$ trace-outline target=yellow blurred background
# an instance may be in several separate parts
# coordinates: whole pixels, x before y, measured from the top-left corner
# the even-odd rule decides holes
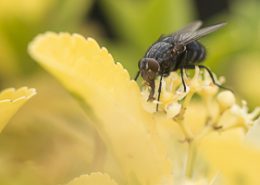
[[[121,62],[133,78],[137,69],[137,62],[143,55],[145,51],[161,34],[174,32],[191,21],[201,19],[207,25],[224,21],[228,23],[226,27],[211,35],[202,39],[208,51],[208,56],[205,62],[217,75],[226,77],[226,85],[235,91],[240,98],[248,100],[249,106],[254,107],[260,105],[260,87],[259,83],[260,75],[260,2],[256,0],[205,1],[201,0],[141,0],[137,1],[129,0],[36,0],[0,0],[0,88],[27,86],[37,88],[38,94],[19,111],[0,135],[0,184],[41,185],[51,185],[65,183],[74,177],[94,171],[105,171],[104,156],[106,149],[103,143],[91,124],[87,120],[81,108],[56,80],[38,66],[29,56],[27,52],[28,43],[38,34],[47,31],[79,33],[86,37],[93,37],[111,52],[116,62]]]

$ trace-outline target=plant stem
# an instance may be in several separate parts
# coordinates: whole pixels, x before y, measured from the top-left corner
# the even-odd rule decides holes
[[[185,173],[186,177],[191,178],[192,178],[194,164],[196,156],[196,147],[194,146],[195,144],[196,143],[192,142],[190,143],[189,144],[188,153],[186,167],[186,171]]]

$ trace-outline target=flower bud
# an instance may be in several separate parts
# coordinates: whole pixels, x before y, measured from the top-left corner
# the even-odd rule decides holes
[[[224,92],[220,92],[217,97],[217,101],[220,107],[221,111],[223,111],[229,108],[233,105],[235,104],[235,98],[234,94],[230,91],[222,91]]]

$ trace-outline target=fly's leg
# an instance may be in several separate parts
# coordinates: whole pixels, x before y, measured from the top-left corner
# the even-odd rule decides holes
[[[198,67],[202,69],[206,69],[206,70],[209,74],[212,81],[214,85],[218,86],[220,88],[228,90],[232,92],[234,92],[232,90],[221,85],[217,83],[216,82],[212,73],[210,69],[203,65],[198,65]]]
[[[160,78],[159,86],[158,90],[158,94],[157,101],[158,101],[156,107],[156,112],[158,112],[159,104],[161,92],[162,81],[163,75],[161,75]]]
[[[181,78],[184,89],[184,92],[186,92],[186,85],[184,79],[184,69],[182,66],[180,70],[181,74]]]
[[[186,69],[186,62],[189,60],[186,60],[187,56],[187,52],[188,54],[187,50],[185,50],[182,60],[180,64],[180,66],[181,78],[184,89],[184,92],[186,92],[186,85],[184,79],[184,71],[186,75],[185,67]]]
[[[212,81],[214,85],[218,86],[220,88],[228,90],[232,92],[234,92],[232,90],[221,85],[216,82],[214,78],[213,74],[209,68],[203,65],[199,65],[197,66],[201,69],[205,69],[208,73],[209,74]],[[194,69],[195,67],[195,65],[188,65],[184,67],[187,69]]]

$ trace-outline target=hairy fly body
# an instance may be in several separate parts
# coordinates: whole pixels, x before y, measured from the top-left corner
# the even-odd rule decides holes
[[[138,66],[139,70],[135,78],[136,81],[140,74],[151,88],[150,94],[148,100],[154,100],[155,86],[155,79],[160,75],[160,81],[157,100],[159,101],[160,97],[161,87],[161,82],[163,77],[167,77],[172,71],[176,71],[180,69],[182,82],[185,93],[186,91],[186,86],[184,80],[183,74],[185,69],[194,69],[196,65],[200,68],[203,68],[207,70],[214,84],[218,86],[224,88],[216,83],[212,73],[206,66],[200,64],[205,59],[206,55],[206,51],[204,46],[200,43],[197,40],[206,35],[217,30],[225,25],[225,23],[218,24],[199,29],[203,23],[201,21],[197,21],[192,23],[178,31],[170,35],[162,36],[153,44],[148,49],[144,56],[139,62]],[[158,103],[157,105],[157,111],[158,109]]]

